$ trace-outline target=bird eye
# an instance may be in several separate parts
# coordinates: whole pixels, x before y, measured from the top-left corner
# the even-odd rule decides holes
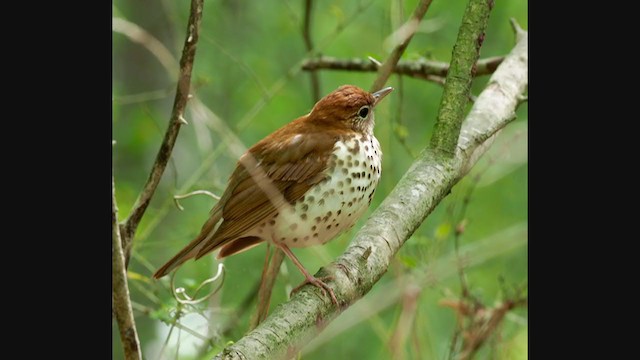
[[[368,114],[369,110],[369,107],[367,106],[363,106],[358,112],[358,116],[362,118],[366,118]]]

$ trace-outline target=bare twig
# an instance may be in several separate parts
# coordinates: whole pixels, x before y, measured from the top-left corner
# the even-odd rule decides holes
[[[400,35],[401,39],[385,62],[378,70],[378,76],[374,82],[370,91],[378,91],[385,85],[393,70],[404,52],[416,31],[420,22],[428,9],[432,1],[430,0],[421,0],[408,22],[395,32]]]
[[[311,17],[313,4],[313,0],[305,0],[305,13],[303,25],[303,29],[302,33],[305,45],[307,52],[311,52],[314,48],[312,43],[310,31],[311,23]],[[310,71],[310,74],[312,93],[314,103],[320,99],[320,85],[318,73],[315,71]]]
[[[192,0],[185,41],[180,62],[180,70],[172,113],[167,130],[146,183],[135,203],[129,215],[122,225],[122,232],[123,246],[127,254],[126,261],[129,257],[131,244],[137,227],[145,212],[158,185],[166,167],[181,127],[185,123],[184,114],[190,89],[191,77],[199,33],[203,7],[203,0]]]
[[[356,72],[377,72],[381,65],[379,62],[375,63],[373,58],[369,57],[366,59],[355,58],[349,59],[343,59],[327,56],[322,56],[318,58],[314,58],[305,60],[302,66],[302,70],[308,71],[321,70],[332,70]],[[428,60],[423,58],[418,60],[399,60],[392,72],[396,74],[432,81],[438,79],[443,84],[450,67],[450,63]],[[504,56],[479,59],[476,63],[476,71],[473,76],[491,75],[503,60]]]
[[[451,69],[447,75],[436,122],[431,140],[431,148],[449,157],[454,155],[465,113],[474,72],[475,65],[478,60],[490,12],[493,7],[493,1],[481,0],[470,0],[466,8],[452,53]]]
[[[271,246],[268,246],[265,257],[265,263],[263,269],[258,295],[257,308],[251,319],[249,330],[255,329],[266,317],[268,313],[272,291],[281,265],[284,259],[284,253],[278,247],[273,247],[273,256],[269,259],[270,250]]]
[[[409,284],[405,289],[402,301],[402,311],[396,324],[395,329],[389,343],[390,351],[393,359],[406,359],[405,351],[404,350],[406,342],[410,334],[413,333],[412,329],[413,327],[417,309],[418,299],[422,288],[414,284]]]
[[[129,293],[125,263],[117,216],[118,210],[115,195],[115,183],[112,175],[112,304],[119,330],[124,353],[126,359],[142,359],[139,340],[135,325]]]

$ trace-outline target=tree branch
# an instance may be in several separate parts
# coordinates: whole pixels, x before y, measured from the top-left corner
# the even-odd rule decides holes
[[[329,284],[345,308],[367,293],[386,271],[394,255],[452,188],[472,167],[491,144],[498,131],[514,119],[513,115],[519,102],[519,97],[525,90],[528,83],[528,39],[524,31],[522,36],[518,36],[517,44],[492,76],[487,86],[477,99],[463,124],[454,156],[444,158],[435,150],[425,149],[403,177],[392,192],[371,216],[342,255],[335,261],[319,271],[315,276],[332,275],[335,280]],[[340,311],[314,287],[306,285],[289,302],[281,305],[258,327],[217,355],[215,359],[267,359],[291,357],[330,322]]]
[[[130,300],[124,256],[120,234],[120,229],[117,216],[118,210],[115,195],[115,183],[112,175],[112,304],[119,330],[125,359],[142,359],[139,340],[136,329]]]
[[[129,215],[121,227],[121,234],[126,255],[126,264],[128,262],[132,240],[138,225],[143,216],[160,181],[169,160],[181,126],[186,123],[184,113],[189,96],[191,77],[198,39],[203,8],[203,0],[192,0],[185,41],[180,62],[180,70],[172,113],[167,130],[146,183],[139,195]]]
[[[490,12],[493,7],[494,0],[469,0],[463,16],[457,39],[453,48],[451,68],[447,75],[436,122],[431,140],[431,148],[449,156],[454,155],[462,123],[468,102],[468,97],[474,72],[474,65],[478,60],[481,46],[483,42]]]
[[[310,33],[312,8],[313,4],[313,0],[305,0],[305,13],[303,26],[303,30],[302,34],[307,52],[312,52],[314,48],[312,42]],[[316,71],[310,71],[310,77],[311,81],[312,93],[314,103],[320,100],[320,86],[318,74]]]
[[[302,64],[302,69],[306,71],[319,70],[338,70],[356,72],[377,72],[379,67],[368,59],[352,58],[354,59],[341,59],[327,56],[323,56],[319,58],[308,59]],[[424,79],[429,76],[446,77],[449,70],[450,64],[445,62],[433,61],[425,59],[413,60],[399,60],[392,72],[396,74],[408,76],[414,78]],[[476,72],[472,75],[479,76],[492,74],[498,66],[503,61],[504,57],[491,57],[478,60],[476,64]]]
[[[395,48],[382,66],[378,70],[378,76],[374,82],[370,90],[372,92],[380,90],[386,83],[397,63],[407,47],[432,1],[430,0],[421,0],[408,21],[400,29],[396,30],[394,34],[402,37],[403,38]]]

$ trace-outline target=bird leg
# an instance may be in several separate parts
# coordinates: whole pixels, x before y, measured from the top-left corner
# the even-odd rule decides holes
[[[301,271],[305,278],[304,282],[292,290],[291,294],[295,293],[303,286],[307,284],[311,284],[316,286],[320,288],[326,297],[327,292],[329,293],[332,301],[338,308],[339,306],[337,299],[332,289],[325,283],[320,279],[315,277],[308,272],[289,248],[289,247],[284,244],[280,242],[274,241],[274,244],[284,252],[298,268]],[[323,279],[331,279],[331,276],[327,276],[322,278]]]

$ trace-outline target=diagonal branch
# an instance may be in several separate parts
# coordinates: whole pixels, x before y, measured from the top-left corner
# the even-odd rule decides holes
[[[131,243],[138,225],[143,216],[160,181],[169,160],[181,126],[185,124],[184,113],[189,96],[191,77],[202,16],[203,6],[203,0],[192,0],[185,41],[180,62],[180,69],[173,109],[167,130],[146,183],[139,195],[129,215],[121,227],[122,232],[123,246],[125,250],[127,263],[129,256]]]
[[[432,2],[431,0],[421,0],[409,20],[398,30],[394,33],[404,38],[393,50],[391,54],[384,63],[378,70],[378,76],[374,82],[370,90],[372,92],[380,90],[386,83],[393,71],[400,58],[409,44],[427,10]]]
[[[379,67],[368,59],[352,58],[354,59],[342,59],[326,56],[320,56],[322,57],[305,60],[301,68],[306,71],[323,70],[338,70],[356,72],[377,72]],[[450,64],[445,62],[433,61],[422,59],[418,60],[399,60],[392,72],[396,74],[408,76],[414,78],[424,79],[430,76],[436,76],[442,78],[446,77],[449,70]],[[491,57],[478,60],[475,66],[476,70],[474,76],[488,75],[492,74],[505,57]]]
[[[528,83],[528,39],[525,31],[518,33],[517,44],[492,76],[488,84],[476,101],[463,124],[454,155],[450,157],[443,157],[436,151],[426,148],[390,194],[362,227],[342,256],[315,275],[318,276],[330,274],[336,279],[330,285],[345,308],[367,293],[386,271],[394,255],[459,180],[468,172],[490,145],[497,132],[514,119],[513,114]],[[303,288],[287,303],[281,305],[258,327],[217,355],[215,359],[270,359],[291,357],[338,315],[339,311],[313,287],[308,286]]]
[[[484,38],[489,16],[495,0],[469,0],[463,16],[457,39],[454,45],[450,70],[447,75],[436,122],[431,140],[431,147],[435,150],[450,156],[454,155],[467,104],[476,63],[479,57],[480,51]]]

